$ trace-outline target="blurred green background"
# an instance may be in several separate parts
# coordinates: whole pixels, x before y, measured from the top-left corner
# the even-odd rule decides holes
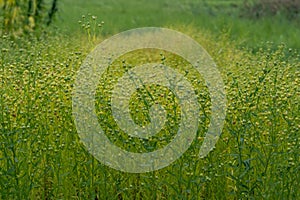
[[[155,26],[180,27],[193,26],[200,30],[209,32],[217,37],[225,33],[240,46],[250,47],[255,50],[263,46],[266,41],[273,42],[277,45],[283,43],[292,48],[300,48],[300,24],[299,15],[292,18],[287,17],[283,11],[279,11],[275,14],[270,15],[266,14],[256,18],[256,12],[268,12],[258,8],[255,10],[251,10],[249,1],[235,0],[230,0],[226,1],[216,0],[205,1],[201,0],[196,1],[194,0],[154,0],[150,1],[146,0],[95,0],[85,1],[63,0],[59,4],[60,11],[55,22],[56,26],[65,29],[66,33],[73,33],[79,30],[78,20],[82,20],[80,15],[86,15],[89,13],[96,16],[105,23],[103,30],[103,34],[110,34],[133,28],[148,26]]]

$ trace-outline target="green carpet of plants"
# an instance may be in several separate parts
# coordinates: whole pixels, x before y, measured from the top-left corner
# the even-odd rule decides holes
[[[265,18],[256,20],[240,18],[237,11],[233,10],[237,1],[212,1],[204,8],[191,1],[150,1],[119,1],[77,1],[65,0],[59,5],[61,9],[54,24],[47,33],[43,31],[18,38],[3,34],[0,39],[0,199],[298,199],[300,195],[300,81],[299,28],[294,28],[297,22],[285,23],[289,20],[276,16],[274,20]],[[153,98],[161,103],[168,112],[168,124],[157,136],[148,141],[144,142],[128,136],[119,130],[111,114],[110,103],[110,91],[117,79],[127,70],[141,64],[148,62],[147,58],[181,70],[187,79],[194,83],[201,108],[199,126],[197,136],[191,146],[180,159],[163,169],[149,173],[133,174],[117,171],[102,164],[89,153],[79,139],[72,114],[72,93],[77,71],[88,53],[102,40],[120,31],[140,26],[163,26],[183,32],[193,38],[207,50],[217,64],[225,84],[227,99],[227,114],[223,131],[214,150],[206,158],[198,159],[199,150],[209,123],[210,111],[210,97],[203,79],[191,69],[190,65],[181,58],[168,53],[155,50],[133,52],[113,62],[99,84],[96,96],[96,106],[99,122],[112,142],[124,149],[135,152],[148,151],[162,147],[171,140],[178,127],[180,109],[172,94],[165,88],[151,85],[135,93],[132,97],[130,107],[133,118],[141,125],[149,123],[149,105],[153,104]],[[272,29],[283,35],[279,38],[273,35]],[[270,32],[252,34],[257,30]]]

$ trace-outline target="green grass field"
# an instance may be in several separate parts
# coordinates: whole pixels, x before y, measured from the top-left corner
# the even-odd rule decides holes
[[[224,1],[160,0],[148,1],[121,0],[81,1],[63,0],[59,2],[60,10],[48,33],[41,32],[16,39],[2,34],[0,41],[0,199],[300,199],[300,193],[300,91],[299,87],[300,83],[300,29],[297,20],[291,21],[281,16],[252,19],[240,17],[239,7],[243,1]],[[158,102],[163,105],[168,114],[166,126],[156,136],[148,140],[131,137],[119,128],[112,115],[110,102],[112,89],[119,78],[128,70],[145,63],[155,61],[179,70],[194,85],[200,107],[197,136],[182,157],[163,169],[151,172],[135,174],[122,172],[108,167],[100,162],[91,155],[80,140],[74,122],[72,111],[72,96],[76,75],[85,58],[98,43],[118,32],[145,26],[167,27],[181,32],[191,37],[204,47],[216,63],[224,81],[227,99],[227,113],[222,134],[215,147],[205,158],[199,158],[198,154],[210,121],[211,113],[211,104],[208,90],[203,79],[184,59],[169,52],[142,50],[127,54],[115,60],[101,78],[96,93],[96,108],[98,121],[110,141],[124,150],[135,152],[153,151],[163,147],[171,141],[178,129],[181,109],[173,94],[169,89],[152,84],[134,93],[130,101],[131,117],[141,126],[149,124],[149,107]],[[94,21],[91,16],[98,16]]]
[[[263,46],[266,41],[275,42],[274,49],[278,44],[285,43],[288,47],[300,49],[299,37],[300,33],[299,26],[299,21],[291,21],[281,16],[269,17],[265,17],[258,21],[245,18],[239,18],[240,15],[239,8],[243,3],[238,0],[222,1],[218,0],[206,1],[180,0],[148,1],[144,0],[138,1],[112,0],[92,1],[88,3],[79,0],[76,4],[70,0],[65,0],[61,2],[61,10],[57,22],[57,26],[66,30],[67,33],[73,33],[79,30],[78,22],[81,18],[81,15],[91,14],[97,16],[100,21],[104,21],[105,25],[102,31],[105,35],[115,33],[133,28],[149,26],[156,26],[179,27],[191,26],[200,31],[207,31],[215,36],[219,36],[225,33],[238,45],[244,47],[246,46],[256,50]],[[68,26],[64,26],[67,22]]]

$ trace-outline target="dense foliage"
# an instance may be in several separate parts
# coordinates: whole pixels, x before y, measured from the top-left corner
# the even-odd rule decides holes
[[[198,154],[210,116],[210,101],[205,84],[200,77],[196,83],[201,109],[198,135],[191,147],[181,158],[171,165],[159,171],[141,174],[128,174],[108,168],[91,156],[79,140],[72,116],[72,90],[76,72],[88,51],[80,42],[69,41],[60,37],[24,40],[13,42],[6,37],[1,37],[0,90],[0,181],[0,199],[69,199],[73,198],[86,199],[140,199],[152,197],[152,199],[247,199],[251,198],[268,199],[296,199],[299,195],[299,166],[300,150],[299,132],[300,116],[299,101],[300,69],[298,52],[279,46],[275,52],[261,50],[255,55],[235,49],[226,38],[219,38],[218,42],[207,35],[198,36],[198,31],[181,29],[198,40],[209,52],[218,64],[226,85],[228,108],[224,131],[215,149],[205,159],[198,159]],[[100,82],[97,94],[97,106],[99,122],[112,142],[124,149],[134,151],[142,151],[159,148],[167,143],[171,135],[178,126],[178,104],[169,102],[174,97],[162,88],[149,87],[149,92],[165,105],[171,120],[158,137],[148,141],[145,150],[144,142],[130,137],[118,130],[111,114],[109,90],[123,71],[139,64],[138,60],[144,59],[139,52],[133,53],[114,62]],[[141,123],[147,123],[148,104],[152,101],[148,92],[133,95],[131,102],[132,116]],[[168,54],[162,54],[154,51],[152,57],[170,66],[181,66],[190,72],[185,75],[189,80],[199,76],[189,69],[188,65],[180,59]],[[285,55],[286,50],[290,52],[289,56]]]
[[[0,199],[214,199],[298,199],[300,195],[300,103],[300,62],[298,29],[285,18],[251,19],[240,18],[235,10],[236,0],[224,1],[207,1],[206,8],[192,0],[179,1],[171,0],[138,1],[133,0],[119,1],[106,0],[82,1],[64,0],[60,8],[65,9],[62,18],[66,21],[58,20],[59,31],[54,34],[42,31],[37,34],[21,34],[51,23],[51,15],[54,1],[29,0],[0,0],[1,9],[0,64]],[[120,172],[103,165],[90,154],[80,140],[74,122],[72,111],[72,93],[77,72],[86,56],[99,42],[110,36],[106,34],[138,26],[150,25],[169,27],[182,32],[193,38],[205,48],[217,64],[225,84],[227,99],[227,112],[224,128],[215,148],[207,157],[200,159],[198,154],[210,121],[211,103],[209,94],[203,78],[182,58],[171,53],[158,50],[143,50],[131,52],[114,61],[101,78],[97,89],[95,106],[99,123],[112,143],[125,150],[136,152],[146,152],[161,148],[171,141],[179,125],[181,109],[174,94],[166,88],[155,85],[148,85],[133,94],[129,105],[130,113],[136,124],[143,126],[149,123],[149,107],[156,102],[162,104],[167,112],[167,122],[165,127],[156,136],[148,140],[130,137],[118,127],[112,115],[110,98],[112,89],[117,80],[129,69],[148,62],[160,62],[181,72],[194,87],[200,106],[198,133],[191,146],[182,157],[164,169],[148,173],[134,174]],[[40,1],[43,12],[38,11],[38,2]],[[11,37],[9,32],[23,37]],[[63,28],[67,28],[67,34],[62,33]],[[101,13],[99,17],[90,13]],[[255,51],[248,48],[255,45]]]
[[[0,27],[2,32],[9,33],[7,32],[13,33],[17,35],[21,35],[25,32],[28,32],[40,27],[48,25],[52,22],[54,14],[57,12],[57,0],[52,0],[52,2],[47,1],[43,0],[0,0],[0,23],[1,23]]]

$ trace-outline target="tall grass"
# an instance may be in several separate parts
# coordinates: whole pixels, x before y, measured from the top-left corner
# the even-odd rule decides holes
[[[275,52],[271,50],[272,44],[265,44],[267,50],[261,49],[254,55],[236,48],[230,41],[228,34],[222,34],[217,40],[212,35],[190,27],[176,27],[194,38],[207,49],[218,65],[226,85],[228,104],[228,111],[224,129],[215,149],[204,160],[197,157],[209,119],[210,100],[203,80],[189,68],[188,64],[173,55],[156,51],[150,52],[151,57],[174,67],[179,64],[190,72],[186,76],[189,80],[198,79],[197,86],[198,101],[203,108],[200,116],[201,120],[197,137],[188,151],[179,159],[171,165],[158,171],[140,174],[130,174],[117,171],[103,165],[91,156],[80,141],[73,122],[71,102],[73,84],[76,73],[91,46],[81,46],[88,39],[83,38],[67,39],[61,36],[50,37],[42,36],[37,39],[33,37],[13,41],[7,36],[1,37],[0,84],[0,199],[214,199],[297,199],[299,195],[299,151],[300,147],[299,138],[299,84],[300,79],[299,52],[282,45],[278,46]],[[106,128],[108,137],[114,129],[115,123],[109,114],[109,107],[105,102],[109,96],[109,89],[117,77],[125,70],[138,64],[145,52],[136,52],[115,62],[110,68],[116,70],[108,72],[99,85],[97,106],[99,121]],[[143,101],[151,101],[143,90],[138,92],[132,98],[132,115],[142,123],[147,122],[147,110]],[[161,101],[170,111],[170,125],[161,136],[167,138],[166,134],[178,125],[176,121],[176,112],[172,112],[177,104],[171,104],[172,95],[166,95]],[[143,145],[121,133],[109,139],[124,148],[132,150],[135,145],[138,151]],[[168,94],[167,89],[150,86],[151,95]],[[148,142],[148,147],[156,148],[155,143]],[[107,92],[108,96],[101,96],[102,92]]]

